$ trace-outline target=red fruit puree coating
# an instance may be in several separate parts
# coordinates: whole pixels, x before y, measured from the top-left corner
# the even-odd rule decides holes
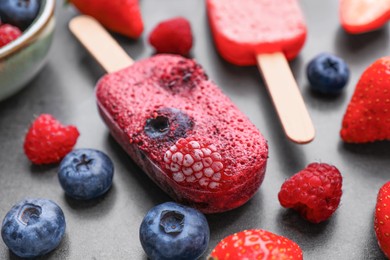
[[[240,206],[246,202],[255,194],[263,180],[268,156],[268,148],[266,140],[249,120],[213,82],[209,80],[202,68],[195,61],[174,55],[158,55],[138,62],[132,66],[118,72],[104,76],[98,84],[96,92],[100,114],[110,129],[112,134],[138,165],[166,192],[175,200],[197,208],[206,213],[223,212]]]
[[[297,56],[305,41],[307,32],[304,19],[299,7],[297,0],[232,0],[228,1],[224,0],[207,0],[207,9],[210,25],[218,51],[225,60],[237,65],[256,65],[256,55],[259,54],[281,52],[285,53],[286,58],[290,60]]]

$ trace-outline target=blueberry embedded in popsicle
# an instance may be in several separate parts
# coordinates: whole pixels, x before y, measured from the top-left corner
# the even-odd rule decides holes
[[[162,108],[156,112],[156,116],[151,118],[147,119],[146,124],[144,130],[147,136],[153,139],[161,139],[161,141],[168,140],[173,142],[179,139],[187,136],[187,132],[193,129],[194,123],[192,119],[184,112],[178,109],[174,108]]]

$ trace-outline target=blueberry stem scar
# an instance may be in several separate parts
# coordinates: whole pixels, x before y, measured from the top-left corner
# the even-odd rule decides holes
[[[184,220],[185,216],[181,213],[177,211],[174,211],[166,210],[161,213],[160,220],[160,226],[164,229],[165,233],[170,234],[178,234],[182,232],[184,225]]]
[[[33,204],[25,204],[20,210],[18,216],[19,221],[25,225],[29,225],[32,220],[34,220],[36,221],[40,216],[42,212],[42,211],[41,207]]]
[[[92,159],[87,159],[87,156],[84,154],[82,154],[81,159],[76,166],[77,170],[83,166],[85,166],[89,171],[89,164],[94,160]]]

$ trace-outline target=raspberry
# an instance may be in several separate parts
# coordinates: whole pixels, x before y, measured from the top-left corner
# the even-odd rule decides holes
[[[306,220],[314,223],[318,223],[327,220],[335,211],[339,205],[342,193],[342,177],[338,169],[334,166],[323,163],[313,163],[284,182],[278,195],[280,203],[283,207],[296,209]]]
[[[18,38],[22,33],[17,27],[7,24],[4,24],[0,25],[0,48],[4,46]]]
[[[79,133],[79,132],[75,126],[64,126],[51,115],[47,114],[42,114],[33,122],[29,129],[25,138],[24,147],[25,154],[33,164],[47,164],[59,162],[64,156],[70,152],[76,143]]]
[[[151,33],[149,37],[149,41],[151,45],[155,48],[158,53],[168,53],[179,54],[184,56],[188,55],[193,43],[193,40],[191,28],[189,21],[187,19],[180,17],[176,17],[162,22],[157,25]]]
[[[207,189],[211,191],[215,191],[221,187],[224,177],[224,166],[221,155],[217,152],[217,148],[212,144],[203,144],[191,139],[179,139],[175,145],[171,146],[169,150],[165,152],[164,159],[165,165],[170,174],[170,178],[176,182],[184,186],[191,186],[192,188]]]

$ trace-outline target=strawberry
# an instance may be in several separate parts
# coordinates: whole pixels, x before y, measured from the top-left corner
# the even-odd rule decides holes
[[[374,223],[374,227],[379,246],[387,257],[390,258],[390,206],[389,208],[390,202],[390,182],[386,182],[380,189],[377,197],[377,201],[375,210]]]
[[[224,173],[224,165],[222,160],[222,156],[218,152],[216,147],[212,144],[207,145],[191,139],[185,139],[181,138],[165,153],[164,158],[165,166],[170,174],[169,177],[182,186],[188,186],[199,189],[206,189],[212,191],[214,191],[221,188],[226,177]]]
[[[71,3],[82,13],[93,17],[109,30],[132,38],[138,38],[142,33],[144,28],[138,0],[67,0]]]
[[[313,223],[318,223],[327,220],[335,211],[339,205],[342,193],[342,177],[338,169],[334,166],[323,163],[311,163],[306,168],[294,175],[289,179],[284,182],[278,195],[280,203],[283,207],[292,208],[300,213],[302,217]]]
[[[0,26],[0,48],[15,40],[16,39],[21,36],[22,32],[16,27],[8,24],[3,24],[1,25]],[[0,22],[1,24],[1,20]]]
[[[382,26],[389,20],[390,16],[390,0],[373,1],[369,0],[340,0],[340,20],[343,27],[347,32],[356,34],[361,33],[367,32],[378,28]]]
[[[188,20],[182,17],[172,18],[173,19],[166,20],[160,23],[154,28],[149,37],[149,41],[151,45],[155,48],[158,53],[168,53],[177,54],[185,56],[188,55],[193,43],[193,38],[190,24]]]
[[[343,119],[341,133],[340,131],[341,137],[345,142],[352,143],[363,143],[384,140],[390,140],[390,57],[384,57],[374,62],[371,66],[370,65],[362,75],[356,87],[355,91],[349,104]]]
[[[259,229],[255,229],[253,230],[247,230],[236,233],[225,238],[219,242],[210,255],[209,260],[221,260],[258,259],[262,260],[281,259],[285,259],[298,260],[303,259],[303,254],[301,248],[294,242],[285,237],[271,233],[271,232]]]
[[[43,114],[37,117],[30,127],[26,135],[24,143],[24,150],[26,155],[33,164],[44,164],[57,163],[67,154],[73,149],[79,135],[79,132],[75,126],[64,126],[51,115],[47,114]]]

